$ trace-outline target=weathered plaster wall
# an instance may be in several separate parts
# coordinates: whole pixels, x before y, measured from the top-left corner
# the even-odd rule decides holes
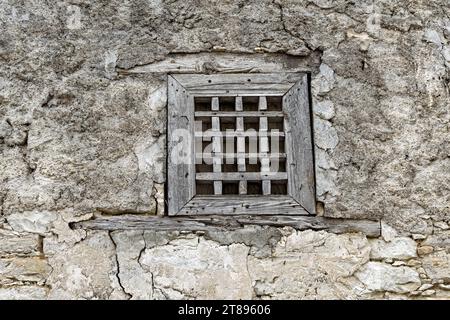
[[[4,0],[0,7],[0,298],[142,299],[153,298],[352,298],[450,298],[450,153],[450,5],[447,0],[417,1],[278,0],[272,1],[145,1],[84,1]],[[166,72],[228,72],[230,59],[240,72],[295,70],[311,71],[314,118],[317,196],[324,205],[323,215],[340,218],[365,218],[382,220],[382,236],[377,240],[361,234],[334,234],[323,231],[296,231],[289,228],[248,227],[236,231],[212,233],[72,230],[68,223],[89,219],[94,215],[164,213]]]

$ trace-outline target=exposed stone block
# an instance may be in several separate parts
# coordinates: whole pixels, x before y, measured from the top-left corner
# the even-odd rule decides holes
[[[39,235],[35,234],[25,234],[3,229],[0,229],[0,257],[10,255],[40,255],[40,240]]]
[[[420,287],[421,283],[418,273],[414,269],[407,267],[395,267],[379,262],[368,262],[363,268],[355,273],[355,275],[365,286],[369,292],[384,291],[399,293],[404,293],[411,292]]]
[[[57,214],[53,212],[43,211],[31,211],[29,212],[17,213],[9,215],[6,218],[8,223],[15,231],[22,232],[30,232],[34,233],[43,234],[47,233],[50,229],[53,221],[57,220]]]
[[[450,280],[450,274],[449,270],[450,260],[450,253],[444,250],[434,252],[423,257],[423,267],[425,271],[429,278],[433,280],[433,281],[442,280],[447,284]]]
[[[29,285],[22,286],[0,287],[0,300],[42,300],[47,298],[48,291],[48,287]]]
[[[377,260],[388,259],[398,259],[403,260],[413,258],[417,256],[416,249],[417,251],[417,245],[415,241],[410,238],[404,237],[395,238],[388,242],[383,241],[385,240],[375,239],[370,241],[371,247],[371,259]]]
[[[48,261],[39,257],[21,258],[15,257],[13,258],[4,258],[0,259],[0,285],[15,285],[25,283],[33,283],[41,285],[44,284],[51,270]]]

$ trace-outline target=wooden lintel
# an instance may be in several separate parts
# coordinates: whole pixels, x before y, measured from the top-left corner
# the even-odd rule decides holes
[[[360,232],[370,237],[378,237],[381,233],[380,221],[349,219],[328,218],[316,216],[252,216],[248,215],[228,216],[209,215],[195,216],[165,216],[167,217],[155,216],[122,215],[118,216],[99,217],[89,220],[72,223],[72,228],[77,229],[108,230],[146,230],[169,231],[202,231],[238,229],[246,225],[254,225],[278,227],[283,227],[288,226],[298,230],[325,230],[329,232],[338,234]]]

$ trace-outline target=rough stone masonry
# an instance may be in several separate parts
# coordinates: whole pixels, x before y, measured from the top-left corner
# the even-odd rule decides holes
[[[0,5],[0,299],[176,299],[217,298],[256,299],[450,299],[450,4],[448,0],[272,0],[157,0],[99,1],[79,0],[3,0]],[[268,72],[300,70],[310,72],[314,130],[317,199],[323,206],[321,216],[375,220],[381,223],[381,236],[373,238],[361,233],[342,233],[257,226],[213,232],[134,230],[94,230],[72,227],[72,223],[117,215],[161,215],[164,211],[166,102],[167,72],[230,72]]]

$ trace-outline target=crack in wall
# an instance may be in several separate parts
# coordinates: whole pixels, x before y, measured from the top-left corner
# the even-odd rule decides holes
[[[144,266],[141,264],[141,260],[142,256],[147,248],[148,247],[147,244],[145,236],[145,231],[142,232],[142,237],[144,244],[143,248],[140,251],[138,256],[137,261],[142,270],[145,270]],[[154,275],[152,272],[149,272],[151,277],[151,290],[152,294],[151,295],[153,299],[155,296],[155,292],[157,289],[160,293],[161,291],[161,290],[156,288],[155,284]]]
[[[112,233],[111,231],[108,231],[108,235],[111,241],[114,246],[114,253],[117,270],[117,272],[115,272],[115,275],[117,279],[119,285],[124,293],[128,298],[129,301],[133,296],[131,294],[127,292],[122,284],[120,276],[120,266],[119,262],[117,249],[117,245],[113,238]]]
[[[250,252],[250,248],[248,248],[248,251],[246,257],[246,269],[249,279],[251,287],[253,292],[253,297],[251,298],[255,298],[259,296],[258,295],[256,291],[256,281],[253,281],[252,278],[249,268],[249,262]]]
[[[290,30],[287,28],[284,15],[284,9],[282,3],[277,0],[273,0],[272,3],[279,7],[278,8],[280,12],[280,19],[281,25],[284,31],[291,36],[301,41],[302,41],[306,48],[310,50],[311,52],[315,51],[305,40],[296,35]]]
[[[3,192],[5,193],[0,193],[0,217],[4,215],[4,206],[5,200],[7,197],[9,190],[7,189]],[[1,221],[0,224],[1,226]]]

